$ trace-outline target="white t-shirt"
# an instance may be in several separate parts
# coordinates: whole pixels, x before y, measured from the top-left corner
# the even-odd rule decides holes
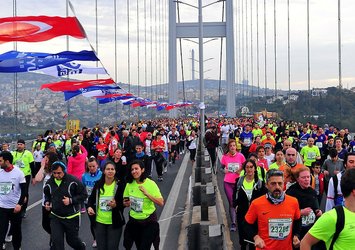
[[[33,153],[34,161],[36,162],[40,162],[44,159],[43,158],[44,155],[42,150],[35,150]]]
[[[0,173],[0,207],[3,208],[10,209],[15,208],[16,204],[18,204],[19,199],[21,195],[21,192],[20,183],[26,183],[25,177],[23,173],[18,167],[14,166],[13,170],[9,171],[11,172],[7,172],[1,168]]]
[[[272,163],[273,159],[274,161],[275,155],[276,154],[272,153],[271,154],[267,156],[266,154],[264,157],[266,160],[267,158],[268,166],[270,166],[273,162]]]
[[[230,125],[223,125],[221,126],[222,138],[227,138],[229,137]]]

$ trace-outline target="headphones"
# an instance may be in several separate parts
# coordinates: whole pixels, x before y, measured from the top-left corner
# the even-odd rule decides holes
[[[51,167],[51,171],[55,170],[54,169],[54,166],[60,165],[58,166],[62,167],[63,171],[66,172],[66,166],[63,162],[59,161],[55,161],[52,165]],[[57,169],[56,167],[55,169]]]

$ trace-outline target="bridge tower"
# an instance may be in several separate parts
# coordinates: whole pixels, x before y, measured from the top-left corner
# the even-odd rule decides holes
[[[225,0],[226,4],[225,12],[226,10],[226,22],[203,22],[203,38],[215,38],[226,37],[226,62],[227,104],[227,115],[231,117],[236,117],[235,96],[235,67],[234,44],[233,13],[233,0]],[[177,38],[198,38],[199,30],[199,22],[193,22],[177,23],[176,16],[176,0],[169,0],[169,60],[168,64],[169,76],[169,91],[168,89],[169,102],[173,103],[177,102],[178,89],[177,82]],[[170,112],[171,117],[177,117],[177,110],[175,109]]]

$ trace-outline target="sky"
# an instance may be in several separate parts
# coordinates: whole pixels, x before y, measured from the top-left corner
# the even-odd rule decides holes
[[[142,86],[167,82],[168,46],[168,0],[129,0],[130,29],[129,60],[128,53],[127,0],[116,0],[116,30],[115,26],[115,17],[114,0],[97,0],[98,33],[96,35],[96,23],[95,0],[71,0],[76,13],[69,10],[69,16],[77,16],[89,38],[80,40],[70,37],[68,45],[64,36],[40,43],[17,43],[17,51],[46,52],[55,53],[67,50],[78,51],[91,49],[90,44],[96,51],[101,63],[116,82],[128,82]],[[334,0],[310,0],[310,68],[311,88],[338,86],[338,9],[338,2]],[[264,0],[234,0],[234,20],[236,68],[236,82],[240,81],[248,75],[249,84],[257,87],[258,81],[261,87],[265,87],[264,68]],[[290,0],[290,68],[291,90],[308,89],[307,52],[307,0]],[[355,86],[355,72],[352,67],[355,63],[355,33],[353,32],[355,4],[354,0],[341,0],[342,58],[342,77],[343,87],[350,88]],[[23,16],[37,15],[58,16],[66,16],[66,0],[17,0],[14,12],[14,0],[1,0],[0,17]],[[277,89],[288,90],[287,32],[287,0],[276,0],[276,69]],[[273,89],[275,85],[274,16],[274,0],[266,0],[267,87]],[[219,79],[221,41],[218,39],[204,44],[204,58],[213,58],[205,62],[205,79]],[[198,45],[190,41],[182,40],[182,54],[185,80],[192,79],[191,64],[191,50],[195,49],[195,58],[198,58]],[[203,8],[203,21],[222,21],[222,2]],[[197,9],[180,4],[180,22],[198,22]],[[14,49],[13,43],[0,44],[0,54]],[[182,79],[180,52],[178,48],[178,80]],[[225,42],[223,48],[222,79],[225,79]],[[259,75],[258,70],[256,38],[259,37]],[[257,17],[256,8],[258,2],[259,35],[256,30]],[[198,0],[185,0],[185,2],[197,6]],[[239,48],[241,39],[245,40],[243,49]],[[203,4],[210,4],[214,0],[203,0]],[[242,17],[240,9],[242,3],[244,8]],[[245,28],[241,31],[242,19]],[[244,53],[244,61],[241,56],[242,49]],[[155,9],[160,9],[155,17]],[[251,56],[251,48],[253,48],[253,60]],[[248,64],[246,64],[246,55],[248,55]],[[248,6],[247,12],[245,7],[247,2]],[[246,43],[249,49],[247,54]],[[199,69],[196,62],[195,68]]]

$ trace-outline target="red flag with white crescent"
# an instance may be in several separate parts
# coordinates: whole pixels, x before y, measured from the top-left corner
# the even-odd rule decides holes
[[[47,88],[53,91],[59,92],[60,91],[74,91],[78,90],[82,88],[86,88],[90,86],[102,85],[113,84],[114,80],[110,78],[108,79],[89,80],[83,81],[64,81],[53,83],[49,83],[41,85],[41,89],[43,89]]]
[[[17,17],[12,17],[0,18],[0,44],[3,43],[15,41],[28,42],[39,42],[48,40],[59,36],[68,35],[77,38],[81,39],[86,37],[85,31],[81,25],[76,17],[69,17],[47,16],[19,16]]]

